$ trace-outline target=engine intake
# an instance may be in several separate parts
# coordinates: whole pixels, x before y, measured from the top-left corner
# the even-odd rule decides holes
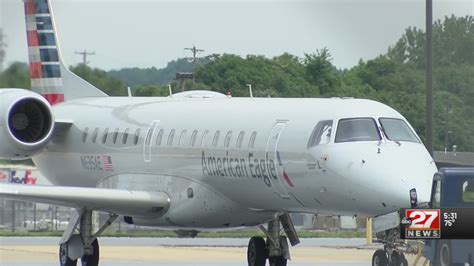
[[[20,100],[13,105],[8,116],[8,127],[12,135],[19,141],[30,144],[38,142],[48,135],[52,125],[52,120],[51,113],[48,106],[46,106],[43,102],[33,98],[28,98]]]
[[[29,158],[38,153],[46,146],[51,137],[54,126],[54,120],[52,110],[50,104],[41,96],[30,91],[19,89],[1,89],[0,94],[0,158],[13,159],[22,159]]]

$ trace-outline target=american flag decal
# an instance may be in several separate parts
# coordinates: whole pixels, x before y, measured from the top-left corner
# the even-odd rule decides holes
[[[102,156],[102,160],[103,166],[104,171],[111,171],[115,170],[113,168],[112,160],[110,156]]]

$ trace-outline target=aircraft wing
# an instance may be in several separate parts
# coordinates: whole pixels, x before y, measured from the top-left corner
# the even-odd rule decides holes
[[[169,206],[170,202],[170,197],[165,192],[157,192],[135,191],[116,189],[91,188],[56,186],[47,186],[12,184],[0,184],[0,198],[6,198],[16,200],[37,202],[75,208],[82,208],[107,212],[128,216],[138,216],[147,217],[155,215]]]

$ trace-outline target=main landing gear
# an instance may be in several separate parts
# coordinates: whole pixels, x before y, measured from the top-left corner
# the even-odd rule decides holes
[[[99,246],[97,238],[107,227],[111,225],[118,216],[114,214],[107,220],[105,224],[101,226],[99,230],[95,233],[93,233],[92,217],[92,210],[76,210],[72,216],[68,226],[63,235],[60,242],[59,255],[60,266],[77,266],[77,260],[80,259],[82,266],[98,266],[99,262]],[[75,232],[77,228],[78,233]]]
[[[247,254],[248,266],[265,266],[267,258],[269,260],[270,266],[286,266],[287,262],[290,258],[289,248],[287,238],[287,236],[292,246],[296,245],[300,242],[294,227],[291,217],[287,214],[284,214],[269,222],[266,229],[262,224],[260,228],[266,236],[266,240],[262,237],[252,237],[249,242]],[[281,225],[285,232],[286,236],[283,236],[281,230]]]

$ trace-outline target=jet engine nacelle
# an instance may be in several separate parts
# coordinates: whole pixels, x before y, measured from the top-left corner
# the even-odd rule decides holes
[[[16,160],[29,158],[42,151],[49,141],[51,137],[54,126],[54,118],[51,106],[42,96],[31,91],[20,89],[0,89],[0,158]]]

